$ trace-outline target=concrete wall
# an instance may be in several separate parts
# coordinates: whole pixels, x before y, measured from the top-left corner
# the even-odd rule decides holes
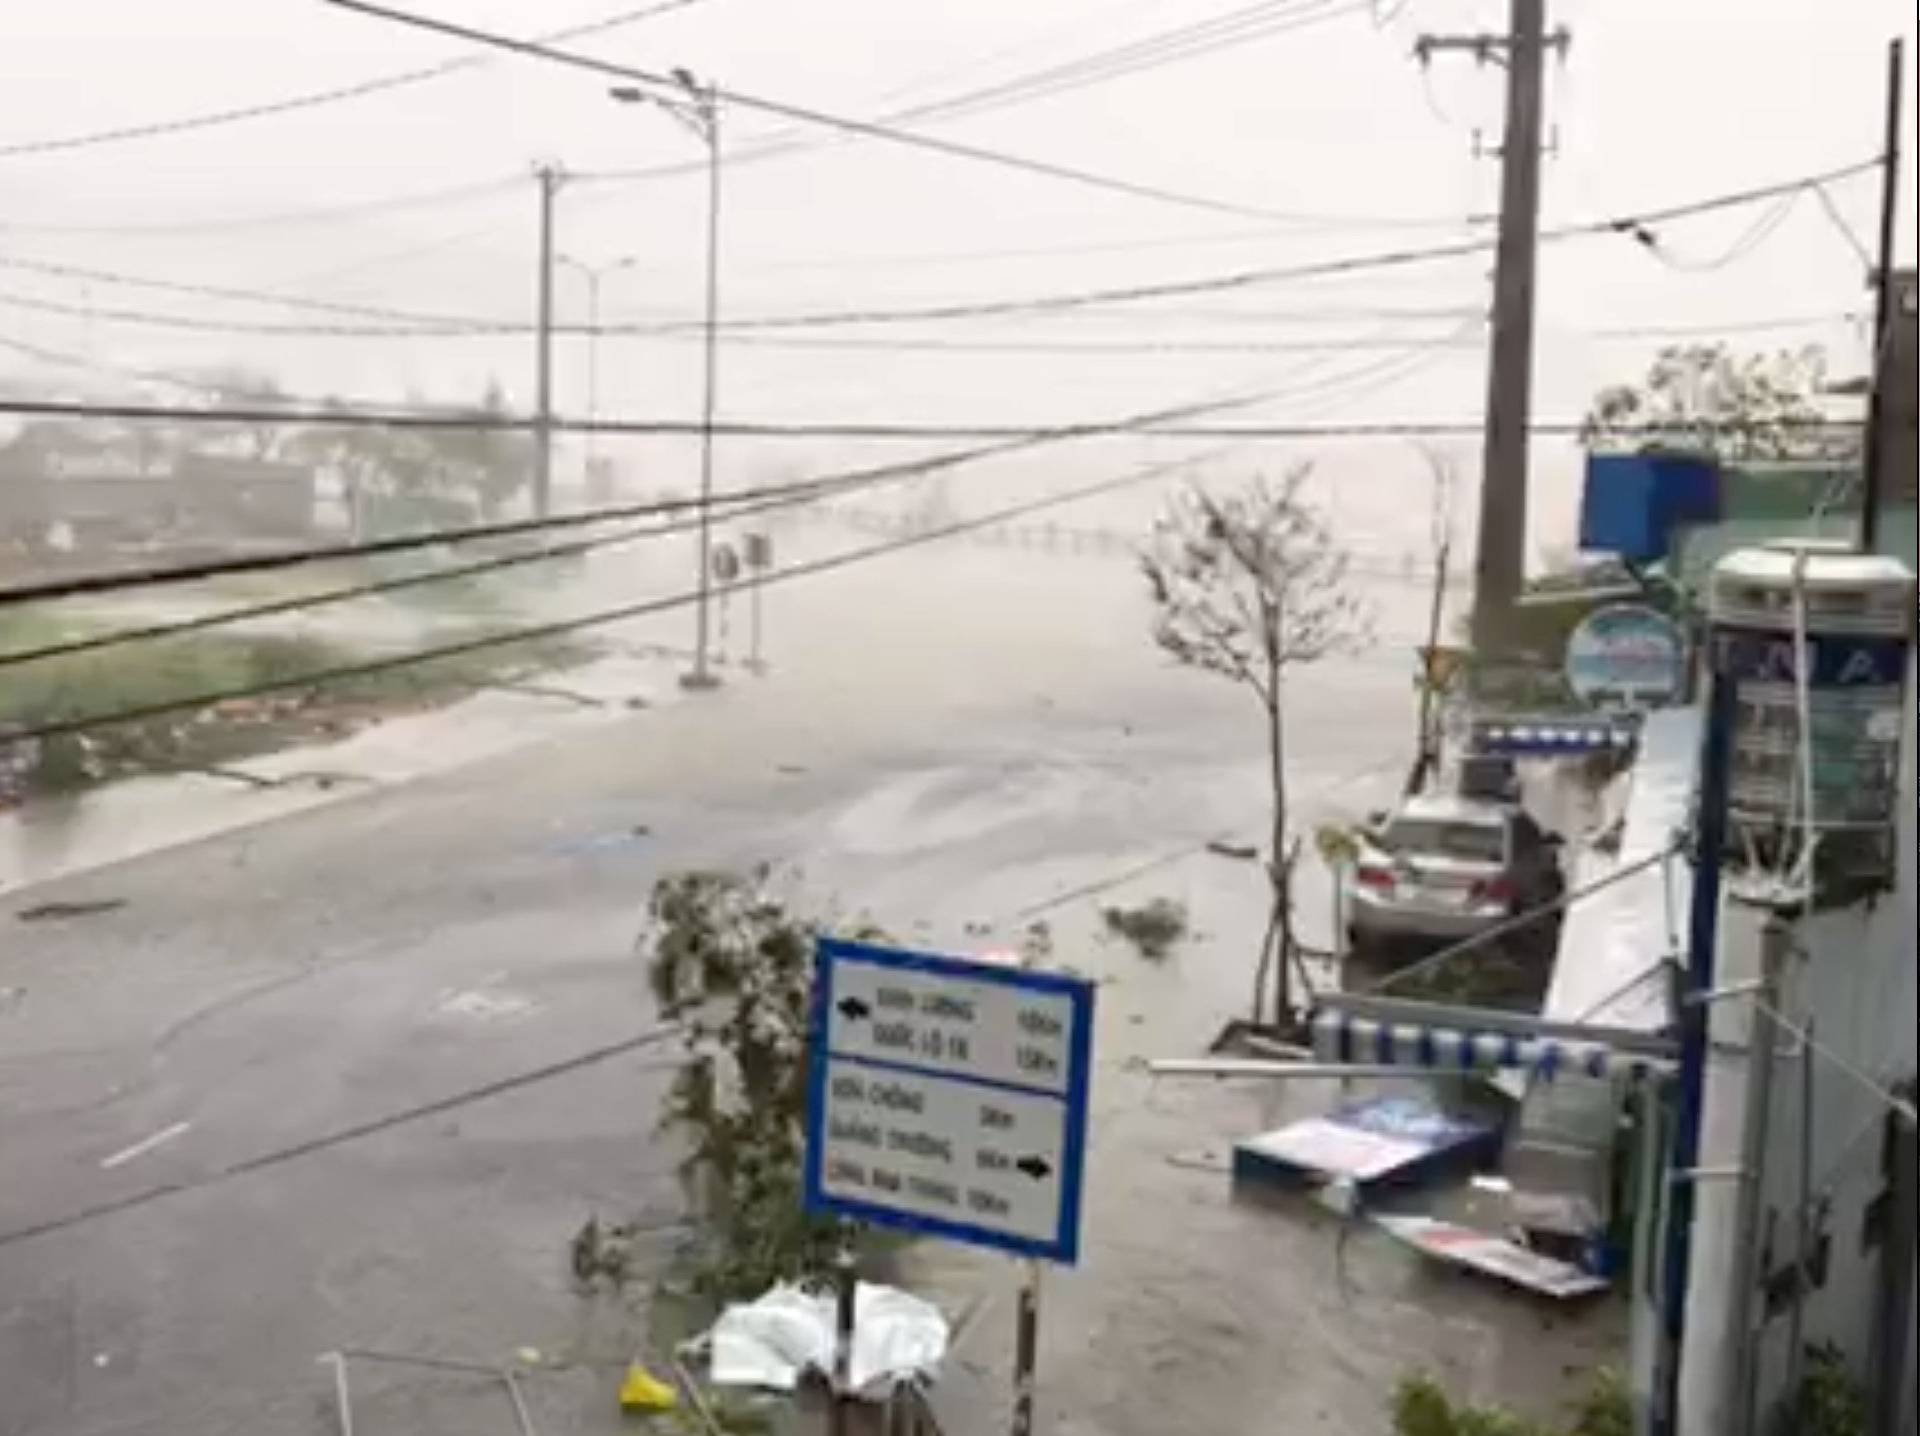
[[[1828,1243],[1829,1258],[1824,1285],[1811,1293],[1804,1314],[1805,1341],[1837,1343],[1863,1379],[1869,1376],[1881,1266],[1879,1251],[1862,1239],[1867,1206],[1883,1190],[1882,1137],[1887,1113],[1883,1102],[1855,1080],[1815,1057],[1811,1111],[1802,1103],[1803,1071],[1798,1056],[1782,1059],[1776,1071],[1764,1187],[1765,1212],[1777,1223],[1772,1271],[1790,1265],[1799,1203],[1802,1134],[1811,1131],[1812,1190]],[[1896,893],[1878,904],[1813,915],[1799,924],[1804,953],[1789,970],[1788,1009],[1796,1023],[1813,1022],[1817,1040],[1887,1087],[1916,1071],[1916,890],[1915,857],[1915,703],[1906,704],[1900,873]],[[1782,1311],[1764,1329],[1760,1366],[1765,1399],[1784,1398],[1790,1351],[1788,1316]]]

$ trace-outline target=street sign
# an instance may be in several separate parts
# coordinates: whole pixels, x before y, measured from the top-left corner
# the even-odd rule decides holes
[[[1679,627],[1661,612],[1641,604],[1615,604],[1588,613],[1568,639],[1565,655],[1565,675],[1575,695],[1592,707],[1638,709],[1666,706],[1678,700],[1684,690],[1687,659],[1686,640]]]
[[[808,1209],[1064,1263],[1076,1261],[1091,1060],[1093,985],[1080,978],[824,939],[819,942],[810,1044],[805,1200]]]

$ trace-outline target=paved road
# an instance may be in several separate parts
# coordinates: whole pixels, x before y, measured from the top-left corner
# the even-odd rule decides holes
[[[777,675],[457,771],[9,896],[1,907],[0,1096],[0,1436],[105,1436],[137,1432],[296,1436],[332,1429],[318,1352],[345,1345],[490,1359],[528,1345],[586,1364],[536,1383],[542,1432],[605,1429],[607,1372],[628,1350],[629,1314],[580,1304],[564,1281],[565,1240],[590,1211],[670,1223],[680,1211],[672,1148],[652,1128],[672,1049],[664,1043],[247,1171],[249,1161],[650,1031],[656,1023],[633,947],[650,881],[677,867],[773,860],[803,904],[865,912],[925,945],[977,948],[1043,914],[1059,923],[1063,959],[1117,978],[1103,998],[1101,1065],[1192,1047],[1245,998],[1244,944],[1260,909],[1256,870],[1193,852],[1207,836],[1259,827],[1259,728],[1243,694],[1163,667],[1145,643],[1131,577],[1109,567],[1009,569],[989,555],[904,556],[810,584],[773,610]],[[1317,672],[1296,702],[1296,756],[1304,790],[1356,812],[1392,781],[1406,724],[1404,667],[1387,656]],[[1185,897],[1207,937],[1164,968],[1094,943],[1094,899],[1060,897],[1131,871],[1125,891]],[[363,1429],[424,1433],[512,1429],[496,1391],[387,1377],[371,1394]],[[36,904],[117,902],[81,917],[20,920]]]

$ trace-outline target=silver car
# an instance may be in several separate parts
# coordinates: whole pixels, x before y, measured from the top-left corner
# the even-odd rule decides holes
[[[1565,889],[1556,850],[1559,843],[1518,806],[1452,796],[1414,797],[1375,824],[1365,836],[1346,883],[1349,938],[1354,947],[1396,939],[1455,941],[1474,936],[1526,910],[1555,901]]]

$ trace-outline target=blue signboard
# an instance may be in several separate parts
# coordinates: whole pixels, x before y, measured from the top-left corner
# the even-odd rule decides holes
[[[804,1189],[808,1209],[1067,1264],[1077,1259],[1091,1060],[1094,987],[1082,978],[824,939],[818,945],[810,1050]]]

